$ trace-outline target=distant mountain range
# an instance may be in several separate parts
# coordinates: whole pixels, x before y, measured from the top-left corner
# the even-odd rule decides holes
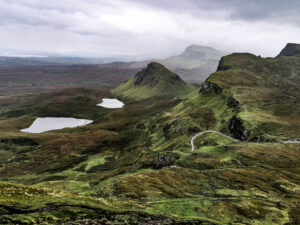
[[[95,58],[73,57],[57,57],[59,56],[51,57],[33,56],[29,55],[15,54],[0,54],[0,66],[34,66],[55,65],[60,65],[89,64],[98,64],[109,63],[120,59],[112,58]]]
[[[227,55],[228,53],[221,51],[215,49],[210,47],[195,45],[191,45],[185,49],[183,53],[177,56],[173,56],[168,58],[164,60],[158,61],[173,71],[181,75],[182,78],[187,81],[196,83],[204,81],[210,74],[216,71],[218,63],[221,57]]]
[[[203,82],[211,73],[215,72],[219,61],[221,57],[227,54],[226,52],[220,51],[210,47],[195,45],[189,45],[179,56],[172,56],[165,59],[156,59],[140,61],[128,62],[131,58],[95,58],[73,57],[30,57],[30,55],[25,57],[20,57],[20,55],[14,57],[2,56],[0,55],[0,65],[9,66],[30,66],[53,65],[63,65],[86,64],[101,64],[105,67],[112,67],[136,69],[138,70],[147,66],[152,60],[162,64],[182,77],[182,79],[188,82],[195,83]]]
[[[152,61],[155,61],[165,66],[169,69],[180,75],[182,78],[184,80],[191,83],[197,83],[202,82],[212,73],[216,71],[218,63],[221,57],[227,55],[227,52],[217,50],[211,47],[202,46],[196,45],[189,45],[179,56],[172,56],[165,59],[157,59],[138,62],[131,62],[127,63],[121,62],[116,62],[104,65],[107,66],[115,66],[123,68],[143,68]]]

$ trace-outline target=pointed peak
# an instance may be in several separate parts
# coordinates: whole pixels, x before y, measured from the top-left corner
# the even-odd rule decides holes
[[[194,89],[193,87],[184,82],[176,73],[174,73],[161,64],[156,62],[151,62],[143,69],[141,71],[137,72],[135,76],[119,86],[114,90],[115,92],[125,96],[128,96],[141,99],[156,96],[179,96],[184,95]]]
[[[160,69],[164,69],[168,70],[166,67],[159,63],[153,61],[149,63],[146,68],[153,68]]]
[[[154,79],[157,82],[162,82],[162,80],[175,79],[181,80],[178,75],[174,73],[161,64],[156,62],[152,62],[148,64],[147,67],[142,70],[135,75],[136,78],[135,85],[147,84],[149,82],[153,82]]]

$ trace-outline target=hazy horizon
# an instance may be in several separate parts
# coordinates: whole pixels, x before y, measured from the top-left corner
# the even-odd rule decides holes
[[[218,51],[230,54],[230,52],[227,52],[220,49],[217,49],[211,46],[207,46],[194,44],[191,44],[180,50],[177,52],[171,52],[161,57],[150,54],[152,53],[146,54],[148,53],[137,55],[129,55],[123,54],[125,55],[118,54],[114,55],[110,54],[103,55],[95,54],[91,54],[83,52],[71,53],[57,53],[33,51],[18,51],[4,50],[4,51],[0,49],[0,57],[6,57],[27,58],[39,58],[52,57],[56,57],[61,58],[59,57],[73,58],[71,57],[78,58],[100,58],[107,59],[111,58],[112,60],[116,59],[125,60],[137,59],[142,60],[156,60],[163,59],[174,56],[179,55],[181,55],[185,50],[191,46],[194,46],[206,48],[211,48],[217,51]]]
[[[159,0],[93,0],[89,1],[77,0],[66,0],[61,2],[30,0],[26,1],[16,0],[2,0],[0,4],[0,52],[6,51],[32,54],[33,53],[44,53],[58,55],[101,57],[130,56],[137,56],[147,58],[161,58],[181,53],[186,47],[192,44],[212,47],[216,49],[228,52],[248,52],[267,57],[277,55],[288,42],[300,43],[300,17],[299,12],[300,2],[296,0],[288,0],[283,2],[278,0],[267,0],[263,1],[253,0],[231,0],[227,1],[215,0],[188,0],[184,1]]]

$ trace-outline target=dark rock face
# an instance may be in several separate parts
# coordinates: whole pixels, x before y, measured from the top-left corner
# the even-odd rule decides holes
[[[228,100],[227,104],[228,106],[234,108],[238,113],[240,110],[240,103],[232,97],[229,97]]]
[[[233,116],[229,121],[228,127],[230,132],[231,132],[234,138],[241,140],[245,140],[250,137],[251,134],[252,136],[252,132],[248,130],[246,130],[243,126],[242,120],[239,119],[235,116]]]
[[[155,73],[155,72],[157,69],[154,63],[149,63],[151,64],[147,64],[149,65],[141,71],[136,74],[137,80],[136,78],[135,85],[140,85],[142,82],[146,77],[146,76],[150,76]]]
[[[164,155],[158,154],[156,158],[154,163],[154,167],[155,169],[159,169],[163,167],[170,166],[174,164],[176,160],[176,157],[173,155]]]
[[[143,80],[147,77],[150,77],[158,71],[163,70],[164,70],[164,67],[158,63],[152,62],[148,64],[146,68],[139,72],[135,75],[137,78],[135,82],[135,85],[141,85]],[[158,82],[159,81],[154,81],[153,78],[151,83],[153,83],[152,86],[155,86]]]
[[[226,70],[230,69],[230,67],[229,66],[225,66],[224,63],[224,57],[222,57],[219,62],[217,69],[217,71]]]
[[[138,73],[137,74],[136,76],[137,78],[134,84],[136,85],[140,85],[141,83],[144,79],[147,74],[146,73],[145,68],[144,70]]]
[[[204,95],[208,93],[209,91],[209,90],[213,89],[217,95],[220,95],[222,93],[222,89],[217,85],[208,81],[207,81],[203,83],[200,89],[199,94],[204,94]]]
[[[176,74],[173,75],[169,78],[174,81],[182,79]]]
[[[163,129],[163,133],[165,138],[165,140],[169,140],[170,138],[170,133],[172,126],[172,124],[170,124],[166,125]]]

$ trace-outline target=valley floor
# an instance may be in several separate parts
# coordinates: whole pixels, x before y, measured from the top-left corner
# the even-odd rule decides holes
[[[300,178],[300,146],[296,143],[272,143],[238,142],[229,136],[208,130],[198,133],[188,132],[177,126],[174,133],[170,132],[168,117],[162,120],[161,114],[183,100],[166,98],[158,103],[157,99],[137,102],[128,102],[123,109],[114,109],[96,108],[98,115],[88,114],[85,118],[94,119],[99,116],[102,120],[88,126],[36,134],[19,133],[19,127],[25,127],[33,121],[33,117],[27,116],[8,118],[0,120],[0,158],[1,162],[0,177],[0,224],[187,224],[299,224]],[[193,152],[190,143],[191,139],[194,146]],[[90,103],[96,107],[95,101]]]

